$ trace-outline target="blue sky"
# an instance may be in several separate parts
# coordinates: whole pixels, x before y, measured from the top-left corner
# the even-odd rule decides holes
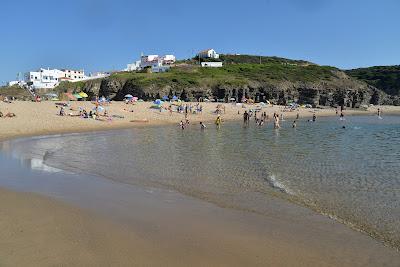
[[[149,1],[107,0],[39,0],[35,1],[21,0],[2,0],[0,4],[0,83],[14,79],[17,73],[44,67],[64,68],[82,68],[87,71],[118,70],[124,68],[126,64],[138,58],[141,52],[152,54],[174,53],[179,58],[187,58],[200,49],[213,48],[222,53],[258,54],[308,60],[323,65],[331,65],[343,68],[352,68],[366,66],[400,64],[400,1],[394,0],[251,0],[244,1],[226,0],[156,0]]]

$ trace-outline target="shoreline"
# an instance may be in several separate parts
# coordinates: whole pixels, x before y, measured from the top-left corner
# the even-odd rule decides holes
[[[151,109],[152,103],[147,102],[139,103],[135,105],[128,105],[122,102],[115,102],[106,108],[110,115],[121,116],[125,118],[115,118],[111,122],[105,121],[96,121],[92,119],[83,119],[75,117],[66,116],[62,117],[57,115],[59,109],[56,107],[54,102],[48,101],[39,103],[18,101],[10,104],[0,102],[0,111],[4,114],[11,112],[17,115],[13,118],[0,118],[0,141],[16,138],[25,137],[51,135],[69,133],[78,133],[91,132],[153,126],[174,125],[178,126],[180,120],[184,120],[184,114],[175,112],[170,115],[168,111],[159,112]],[[192,124],[202,121],[206,123],[213,123],[217,115],[213,113],[218,105],[224,105],[226,108],[226,113],[221,114],[223,121],[242,121],[243,111],[254,108],[258,105],[248,105],[244,108],[231,104],[211,103],[200,103],[204,106],[202,114],[188,116]],[[283,106],[272,106],[261,109],[269,115],[271,123],[272,114],[276,112],[280,114],[284,114],[285,119],[294,119],[298,113],[300,118],[310,118],[315,111],[317,117],[326,117],[337,116],[334,108],[313,109],[301,108],[297,111],[287,112],[282,112]],[[368,110],[352,109],[344,111],[345,116],[360,115],[373,115],[377,113],[377,108],[381,108],[383,115],[388,114],[400,114],[400,107],[392,106],[373,106]],[[90,110],[95,106],[90,102],[72,102],[71,107],[75,114],[79,108]],[[66,109],[66,114],[70,111]]]

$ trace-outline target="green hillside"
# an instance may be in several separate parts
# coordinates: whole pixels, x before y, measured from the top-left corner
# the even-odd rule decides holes
[[[364,81],[369,84],[378,88],[390,95],[396,95],[396,96],[400,95],[400,65],[395,66],[379,66],[367,68],[362,68],[350,70],[346,71],[347,74],[353,77]]]
[[[171,69],[168,73],[146,73],[124,72],[113,74],[109,79],[116,79],[124,81],[130,80],[139,86],[164,86],[168,85],[177,88],[181,88],[197,86],[211,86],[224,84],[241,86],[253,81],[264,83],[270,83],[286,81],[295,82],[312,82],[320,80],[328,80],[334,75],[332,71],[337,69],[331,67],[312,65],[290,65],[272,61],[260,64],[246,63],[225,64],[223,68],[203,68],[193,65],[180,65]]]

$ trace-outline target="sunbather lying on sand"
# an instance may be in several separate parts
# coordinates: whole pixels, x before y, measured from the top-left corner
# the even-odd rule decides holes
[[[16,114],[15,113],[11,113],[9,112],[3,117],[8,118],[16,117]]]

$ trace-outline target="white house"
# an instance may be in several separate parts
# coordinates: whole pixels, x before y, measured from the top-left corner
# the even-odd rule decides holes
[[[165,55],[161,57],[162,64],[165,65],[170,65],[175,63],[176,61],[176,57],[173,55]]]
[[[76,70],[64,69],[60,70],[56,69],[45,69],[41,68],[40,70],[26,73],[25,78],[25,82],[30,85],[35,89],[47,88],[51,89],[55,87],[62,81],[68,81],[73,82],[82,81],[87,79],[83,70]]]
[[[141,65],[141,61],[136,61],[136,62],[129,64],[127,64],[127,68],[123,71],[135,71],[140,69]]]
[[[141,60],[130,64],[127,64],[127,68],[123,71],[132,71],[141,70],[145,68],[152,68],[152,72],[164,72],[170,69],[165,66],[173,65],[176,61],[176,57],[173,55],[166,55],[162,56],[156,55],[142,55],[140,59]]]
[[[212,58],[217,59],[219,58],[219,54],[213,49],[207,49],[202,51],[201,51],[196,55],[200,58]]]
[[[26,82],[24,81],[10,81],[9,83],[8,81],[8,86],[16,86],[14,85],[21,87],[25,86],[26,84]]]
[[[57,69],[45,69],[41,68],[40,70],[32,72],[28,72],[25,76],[25,82],[29,84],[30,82],[34,89],[47,88],[51,89],[57,86],[59,83],[63,72]]]
[[[141,56],[140,68],[143,69],[147,67],[156,67],[160,65],[161,64],[161,60],[159,56],[157,55],[149,55],[147,56]]]
[[[61,72],[62,72],[60,77],[58,77],[62,80],[69,81],[78,81],[83,80],[86,78],[85,74],[83,70],[76,70],[66,69],[62,69]]]
[[[201,62],[201,66],[204,67],[211,67],[216,68],[223,67],[223,63],[221,62]]]

